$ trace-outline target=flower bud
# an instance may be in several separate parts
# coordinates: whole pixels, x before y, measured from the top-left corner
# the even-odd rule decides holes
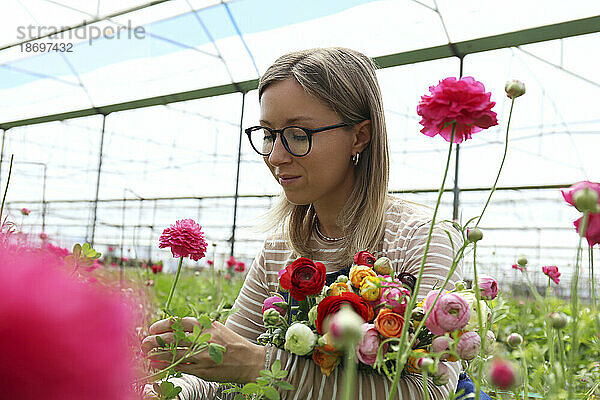
[[[486,339],[485,344],[484,351],[486,355],[489,355],[493,353],[496,341],[496,337],[492,330],[488,330]]]
[[[272,337],[271,339],[273,344],[277,347],[283,347],[283,346],[285,342],[285,334],[283,330],[280,328],[278,328],[273,331]]]
[[[411,319],[418,322],[422,321],[425,315],[423,308],[419,307],[417,307],[413,309],[411,315]]]
[[[520,255],[517,260],[517,264],[522,267],[528,266],[527,265],[528,261],[525,255]]]
[[[576,191],[573,195],[573,201],[577,209],[581,212],[589,211],[594,213],[598,211],[598,203],[599,199],[598,192],[587,187],[583,187],[582,189]]]
[[[455,284],[455,289],[459,291],[462,291],[467,289],[467,286],[465,282],[463,281],[457,281]]]
[[[555,329],[564,329],[567,323],[567,317],[564,313],[560,312],[553,312],[548,315],[549,322],[550,320],[550,325]]]
[[[435,385],[440,386],[446,385],[449,381],[449,370],[447,366],[447,365],[443,362],[438,363],[438,364],[436,372],[434,374],[433,381]]]
[[[363,335],[362,325],[364,321],[351,307],[344,307],[332,317],[329,329],[334,341],[348,347],[356,345],[361,339]]]
[[[336,280],[336,282],[339,282],[344,283],[348,282],[348,277],[345,275],[339,275]]]
[[[517,385],[518,379],[517,371],[513,364],[508,361],[501,359],[495,359],[489,364],[488,371],[488,380],[496,387],[502,390],[509,390]]]
[[[506,83],[505,88],[505,93],[506,91],[508,97],[512,99],[522,96],[525,92],[525,87],[524,83],[518,80],[511,80]]]
[[[523,342],[523,337],[518,333],[512,333],[508,336],[507,341],[508,345],[514,348],[520,346]]]
[[[469,242],[476,242],[482,239],[483,235],[482,231],[478,228],[474,228],[472,229],[467,229],[467,238]]]
[[[386,257],[379,257],[375,262],[373,268],[376,273],[380,275],[391,275],[393,271],[392,265],[390,259]]]
[[[308,314],[308,318],[311,324],[311,325],[315,326],[315,322],[317,318],[317,310],[318,306],[316,305],[309,310]]]
[[[264,324],[266,327],[271,326],[275,326],[282,322],[280,320],[281,315],[280,314],[276,309],[272,308],[266,310],[263,314],[263,318]]]
[[[478,333],[471,331],[466,332],[461,336],[457,345],[457,352],[460,358],[468,361],[474,359],[479,353],[481,349],[481,339]]]
[[[434,371],[434,369],[435,363],[433,359],[429,357],[420,357],[417,362],[417,366],[423,371],[429,373],[435,372]]]

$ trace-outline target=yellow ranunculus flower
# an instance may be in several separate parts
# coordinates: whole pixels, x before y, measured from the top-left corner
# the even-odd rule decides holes
[[[363,299],[370,301],[374,301],[378,300],[381,294],[381,290],[379,286],[381,280],[377,277],[369,276],[365,276],[362,281],[360,288],[360,294]]]
[[[364,278],[368,276],[377,277],[376,273],[375,273],[371,267],[363,265],[353,265],[350,270],[349,277],[350,281],[355,288],[360,288],[361,285]]]

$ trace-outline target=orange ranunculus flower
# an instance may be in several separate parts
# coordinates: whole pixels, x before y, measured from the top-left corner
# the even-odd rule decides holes
[[[362,281],[360,288],[360,294],[363,299],[370,301],[375,301],[379,299],[381,294],[380,282],[380,278],[370,276],[366,276]]]
[[[324,346],[319,346],[315,347],[313,354],[313,359],[315,363],[320,367],[322,373],[329,376],[331,373],[337,366],[340,362],[343,355],[343,353],[339,351],[333,346],[329,344],[325,344]]]
[[[368,276],[377,277],[376,273],[373,270],[370,266],[360,265],[353,265],[350,270],[349,274],[349,278],[353,286],[359,289],[361,285],[364,278]]]
[[[379,312],[374,322],[375,326],[379,333],[388,338],[393,337],[400,337],[402,329],[404,324],[404,320],[403,316],[395,313],[391,310],[384,307]]]
[[[410,355],[408,359],[404,369],[408,372],[415,373],[420,373],[421,371],[417,364],[420,357],[424,356],[429,353],[424,349],[415,349],[417,350],[413,350],[413,354]],[[414,352],[422,353],[422,355],[414,356]]]
[[[337,296],[344,292],[351,292],[351,290],[347,283],[343,282],[335,282],[329,287],[329,291],[328,295],[329,295]]]

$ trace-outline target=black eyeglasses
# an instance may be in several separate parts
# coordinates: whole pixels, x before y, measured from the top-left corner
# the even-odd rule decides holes
[[[273,149],[276,138],[276,134],[279,133],[284,148],[293,156],[300,157],[307,155],[310,151],[312,146],[312,135],[321,132],[346,126],[350,126],[353,124],[345,123],[344,123],[313,129],[297,126],[291,126],[285,127],[279,130],[261,126],[256,126],[245,129],[247,135],[254,150],[262,156],[266,156],[270,155]]]

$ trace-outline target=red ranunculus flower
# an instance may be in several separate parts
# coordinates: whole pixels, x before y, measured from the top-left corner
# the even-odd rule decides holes
[[[317,311],[317,317],[315,324],[318,333],[322,335],[324,334],[324,323],[325,319],[337,313],[343,305],[350,305],[367,323],[373,316],[373,310],[366,300],[354,293],[350,292],[344,292],[337,296],[327,296],[318,304]]]
[[[326,271],[324,264],[317,262],[316,263],[306,257],[301,257],[296,260],[285,268],[279,272],[279,280],[282,288],[290,291],[290,295],[295,299],[299,301],[305,300],[307,295],[315,295],[320,293],[325,283]]]
[[[490,101],[491,93],[485,91],[484,85],[471,77],[464,77],[458,80],[453,77],[448,77],[439,82],[438,86],[429,86],[431,96],[423,95],[417,109],[417,114],[422,117],[420,124],[425,127],[420,131],[426,135],[432,137],[439,134],[447,141],[451,140],[452,125],[455,121],[456,127],[453,142],[458,143],[471,138],[471,134],[498,124],[496,114],[490,109],[497,103]]]
[[[205,256],[207,249],[207,244],[204,238],[204,234],[201,229],[201,226],[191,219],[178,220],[177,222],[164,230],[159,240],[159,248],[164,248],[169,247],[174,257],[189,257],[194,260],[197,261]]]
[[[233,269],[237,272],[244,272],[245,270],[245,263],[243,262],[237,262],[235,268]]]
[[[356,253],[354,257],[354,264],[359,265],[364,265],[368,266],[373,267],[374,264],[376,260],[375,258],[370,252],[366,251],[359,251],[361,252]]]
[[[236,265],[237,263],[237,261],[234,256],[230,256],[230,258],[226,261],[228,267],[232,267]]]

